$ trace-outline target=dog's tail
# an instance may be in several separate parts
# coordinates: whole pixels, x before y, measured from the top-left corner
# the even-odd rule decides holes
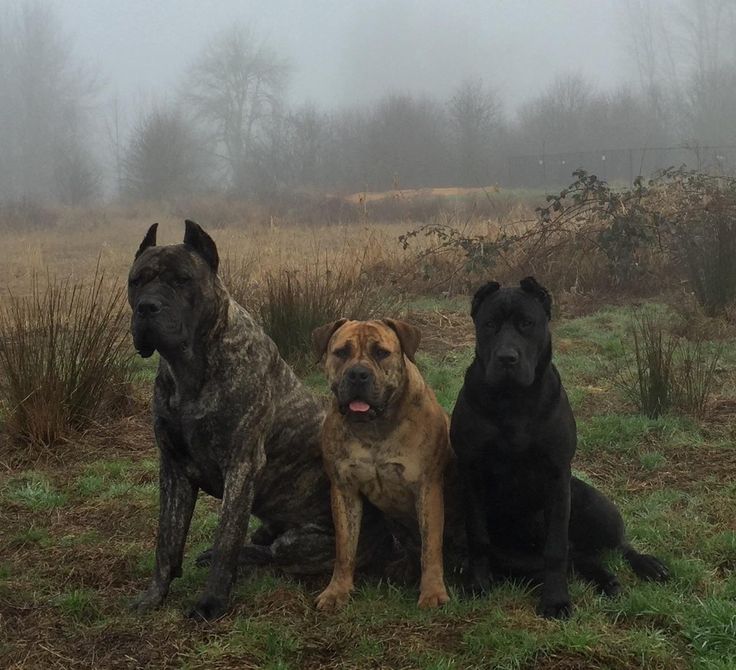
[[[625,559],[629,564],[636,575],[641,579],[649,581],[657,581],[661,582],[669,580],[670,572],[661,560],[652,555],[647,554],[643,554],[637,551],[629,544],[625,544],[620,548]]]

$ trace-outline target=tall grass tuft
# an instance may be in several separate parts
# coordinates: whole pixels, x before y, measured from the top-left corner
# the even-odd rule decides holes
[[[693,341],[683,341],[680,346],[676,392],[676,405],[682,410],[697,416],[701,416],[705,413],[708,401],[714,390],[717,369],[721,360],[722,350],[722,345],[713,345],[708,343],[700,337]]]
[[[662,318],[648,313],[635,314],[630,334],[631,342],[630,348],[624,345],[624,350],[629,359],[628,364],[618,369],[614,375],[617,385],[627,399],[634,403],[641,412],[652,418],[656,418],[674,409],[698,416],[703,415],[716,382],[716,373],[721,354],[721,348],[707,343],[701,334],[692,341],[673,334],[670,324]]]
[[[121,287],[107,290],[103,274],[98,268],[90,285],[33,277],[29,296],[11,297],[0,305],[0,388],[7,432],[18,440],[41,445],[51,445],[95,421],[127,394],[132,373],[127,321],[127,308]]]
[[[651,418],[655,418],[667,412],[673,404],[674,396],[674,356],[678,346],[677,338],[666,331],[660,322],[649,314],[640,314],[635,318],[631,333],[632,335],[636,378],[630,394],[641,410]]]
[[[303,368],[312,357],[311,346],[311,333],[316,327],[343,317],[354,319],[380,318],[395,315],[401,304],[398,295],[385,286],[379,286],[361,274],[360,270],[345,264],[335,268],[318,262],[305,264],[299,269],[282,269],[266,274],[259,312],[261,322],[267,334],[274,340],[282,356],[293,365]]]
[[[227,255],[221,262],[219,274],[231,297],[242,306],[251,310],[258,299],[254,292],[254,268],[256,261],[255,256],[237,257]]]

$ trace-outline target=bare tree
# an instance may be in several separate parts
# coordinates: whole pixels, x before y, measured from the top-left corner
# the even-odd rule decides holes
[[[465,80],[456,90],[448,105],[459,165],[459,175],[462,185],[486,185],[489,181],[493,159],[492,155],[494,139],[500,129],[502,122],[501,106],[495,95],[483,85],[482,80]]]
[[[378,189],[429,186],[444,183],[448,176],[445,168],[447,164],[446,158],[450,154],[447,130],[447,119],[443,108],[432,99],[404,94],[392,94],[381,99],[372,110],[364,130],[363,150],[360,155],[362,170],[371,186]]]
[[[305,186],[314,186],[322,183],[324,167],[324,150],[327,139],[328,127],[327,117],[318,111],[314,105],[306,104],[289,114],[289,120],[292,131],[292,162],[296,183]]]
[[[193,66],[187,86],[187,98],[192,103],[198,117],[210,127],[217,145],[224,153],[234,189],[245,188],[248,153],[262,124],[278,105],[289,70],[288,64],[266,45],[258,40],[252,30],[237,26],[221,34],[207,47]]]
[[[555,79],[540,96],[521,107],[518,131],[522,142],[526,144],[529,151],[559,152],[585,148],[585,134],[589,108],[594,96],[594,88],[579,74],[568,74]]]
[[[203,190],[207,168],[206,153],[191,124],[178,111],[168,108],[157,108],[145,115],[134,129],[123,163],[125,193],[130,197],[145,199],[161,199]]]
[[[689,76],[684,86],[685,93],[683,100],[687,130],[691,143],[731,143],[736,141],[736,94],[733,89],[736,82],[736,56],[733,45],[733,35],[736,28],[736,8],[731,0],[686,0],[679,15],[683,36],[683,52],[687,55]]]
[[[0,155],[10,158],[4,167],[0,161],[0,197],[50,199],[58,190],[57,178],[63,174],[67,151],[89,155],[87,141],[90,126],[89,109],[98,90],[96,79],[83,67],[76,63],[71,44],[59,25],[58,17],[48,5],[30,1],[22,5],[3,22],[7,27],[0,35],[0,106],[3,116],[3,130],[0,134]]]

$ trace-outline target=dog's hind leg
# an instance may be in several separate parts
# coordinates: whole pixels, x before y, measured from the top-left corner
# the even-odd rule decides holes
[[[635,574],[641,579],[652,581],[668,581],[670,574],[668,568],[659,559],[652,555],[640,553],[627,543],[622,543],[621,548],[622,554],[631,567]]]
[[[581,577],[590,582],[604,595],[611,597],[617,596],[621,590],[621,585],[616,575],[602,564],[600,556],[594,555],[588,555],[576,552],[572,549],[571,554],[571,564],[574,571]]]
[[[244,545],[239,552],[238,566],[244,569],[261,566],[270,566],[291,574],[306,575],[328,573],[332,568],[335,552],[335,540],[331,529],[323,528],[313,524],[308,524],[301,527],[288,529],[277,536],[270,535],[254,534],[251,542]],[[213,550],[209,548],[200,554],[195,561],[198,567],[210,566]],[[266,539],[266,543],[260,542]]]
[[[335,556],[335,539],[331,529],[312,524],[308,524],[304,526],[288,529],[275,538],[268,548],[273,566],[290,574],[308,575],[329,573],[332,568]]]
[[[245,544],[241,550],[238,559],[238,564],[242,566],[265,565],[273,562],[273,556],[270,550],[270,546],[278,535],[269,526],[264,524],[254,531],[250,538],[250,542]],[[198,555],[195,562],[197,567],[207,567],[211,564],[213,552],[213,548],[209,547]]]
[[[639,553],[625,540],[625,529],[624,522],[616,505],[601,492],[588,484],[574,477],[571,483],[572,501],[570,527],[570,541],[584,567],[577,571],[584,576],[583,570],[592,570],[595,574],[597,569],[588,567],[589,556],[598,556],[604,550],[619,550],[639,578],[652,581],[666,581],[669,577],[669,571],[661,561],[652,555]],[[593,582],[598,583],[599,579],[593,578]]]

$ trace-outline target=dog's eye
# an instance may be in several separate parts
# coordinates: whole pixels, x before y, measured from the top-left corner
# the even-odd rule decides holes
[[[519,321],[519,327],[522,329],[528,329],[534,326],[534,321],[530,319],[526,318],[524,318]]]
[[[338,358],[345,360],[349,356],[350,352],[350,348],[346,346],[333,350],[332,354]]]
[[[388,357],[391,352],[381,347],[375,347],[373,353],[374,357],[378,360],[382,360]]]
[[[191,277],[187,275],[180,275],[175,278],[175,282],[177,285],[182,286],[189,282],[191,279]]]

